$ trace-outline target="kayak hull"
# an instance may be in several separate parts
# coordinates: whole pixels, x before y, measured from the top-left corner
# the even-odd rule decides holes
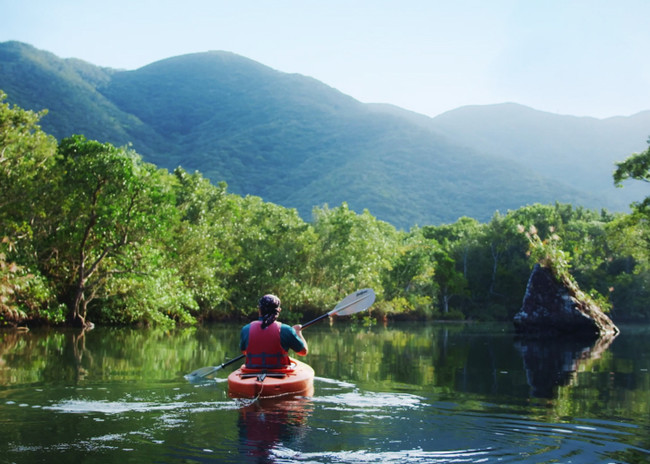
[[[264,370],[254,369],[248,369],[243,365],[228,376],[228,385],[229,395],[234,398],[269,398],[296,395],[309,396],[313,395],[313,388],[314,372],[311,366],[292,358],[290,367],[283,369],[268,369]]]

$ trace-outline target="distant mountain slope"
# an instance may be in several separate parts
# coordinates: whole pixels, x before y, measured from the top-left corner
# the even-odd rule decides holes
[[[0,88],[9,95],[9,101],[27,109],[37,110],[48,109],[48,115],[42,122],[42,126],[50,133],[58,138],[80,133],[102,141],[110,141],[117,145],[123,145],[136,140],[148,140],[140,148],[142,155],[152,155],[165,146],[156,134],[134,116],[123,112],[96,90],[97,86],[110,81],[115,71],[95,66],[80,60],[70,59],[63,60],[48,52],[40,51],[29,45],[18,42],[8,42],[0,44]]]
[[[503,156],[528,166],[544,176],[601,196],[605,199],[603,205],[618,210],[625,208],[631,201],[640,199],[647,195],[647,185],[626,184],[624,189],[616,189],[613,184],[612,174],[615,169],[614,162],[626,159],[631,153],[645,151],[650,133],[650,110],[628,117],[616,117],[604,119],[556,115],[535,110],[521,105],[508,103],[499,105],[469,106],[450,111],[433,119],[430,126],[451,140],[487,154]]]
[[[313,206],[337,206],[345,200],[357,212],[367,208],[372,214],[399,227],[452,222],[464,215],[487,221],[496,210],[506,211],[529,203],[561,201],[593,207],[607,206],[595,196],[599,189],[581,190],[562,183],[558,175],[545,176],[524,166],[531,159],[514,160],[509,151],[487,150],[487,155],[474,148],[475,140],[462,134],[449,119],[447,127],[437,121],[398,109],[363,104],[312,78],[280,72],[226,51],[192,54],[163,60],[133,71],[108,70],[75,60],[63,60],[24,44],[13,42],[0,44],[0,88],[9,94],[9,101],[28,109],[50,108],[42,126],[59,138],[74,133],[121,145],[128,140],[148,160],[170,169],[180,165],[189,170],[198,169],[215,182],[225,180],[233,193],[260,195],[266,200],[297,209],[308,220]]]
[[[292,192],[323,172],[302,169],[305,162],[325,156],[323,168],[336,167],[342,160],[341,154],[347,150],[344,132],[350,129],[345,127],[363,111],[363,105],[315,80],[301,76],[284,74],[233,54],[224,52],[210,52],[167,59],[136,70],[117,74],[101,91],[124,111],[135,115],[174,143],[176,156],[172,165],[181,164],[187,169],[197,169],[214,179],[225,179],[233,191],[260,195],[268,200],[281,203],[286,193]],[[327,164],[328,158],[337,162]]]

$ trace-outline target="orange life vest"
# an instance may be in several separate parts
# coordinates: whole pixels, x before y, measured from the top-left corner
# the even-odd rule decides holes
[[[248,345],[246,351],[246,367],[254,369],[275,369],[289,366],[291,362],[287,351],[282,348],[280,339],[281,323],[275,322],[264,329],[261,326],[261,321],[255,321],[250,324],[248,339]]]

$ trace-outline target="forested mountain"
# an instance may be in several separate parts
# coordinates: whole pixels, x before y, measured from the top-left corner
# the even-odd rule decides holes
[[[613,161],[623,159],[633,151],[641,151],[650,129],[640,117],[598,121],[558,116],[516,106],[464,108],[433,119],[392,108],[361,103],[310,77],[280,72],[228,52],[211,52],[174,57],[131,71],[101,68],[75,59],[62,59],[19,42],[0,43],[0,88],[8,94],[10,102],[27,109],[50,111],[42,120],[43,129],[60,139],[78,132],[87,137],[120,145],[130,142],[145,159],[170,170],[179,165],[190,171],[197,169],[214,182],[225,181],[232,193],[257,195],[270,202],[297,209],[304,218],[310,219],[313,206],[347,204],[355,211],[369,210],[374,216],[406,229],[415,224],[424,225],[454,222],[461,215],[487,221],[496,210],[505,211],[536,202],[568,202],[593,208],[620,208],[642,195],[616,196],[631,189],[609,192],[612,180],[601,173],[614,171]],[[615,125],[622,128],[611,135],[603,128]],[[530,117],[516,116],[519,110]],[[541,127],[539,120],[550,121]]]
[[[624,189],[616,189],[612,181],[613,163],[627,158],[631,153],[645,151],[650,133],[650,111],[645,111],[629,117],[615,117],[604,119],[549,114],[516,104],[508,103],[497,105],[463,107],[438,116],[432,122],[434,128],[459,143],[478,149],[485,153],[503,156],[521,163],[546,177],[550,177],[585,191],[600,195],[605,198],[603,205],[616,210],[624,209],[632,201],[647,195],[647,186],[628,184]]]

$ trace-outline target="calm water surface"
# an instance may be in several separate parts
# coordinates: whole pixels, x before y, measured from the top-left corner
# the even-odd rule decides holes
[[[171,331],[98,328],[88,332],[64,331],[0,332],[0,463],[58,462],[309,463],[472,463],[485,462],[576,463],[650,463],[650,326],[623,326],[618,338],[590,343],[517,340],[508,325],[397,324],[369,327],[342,321],[311,326],[306,332],[312,352],[305,359],[317,372],[314,397],[268,402],[233,400],[227,396],[225,378],[234,366],[221,371],[213,380],[192,385],[183,376],[199,367],[214,365],[237,355],[238,327],[226,325]]]

